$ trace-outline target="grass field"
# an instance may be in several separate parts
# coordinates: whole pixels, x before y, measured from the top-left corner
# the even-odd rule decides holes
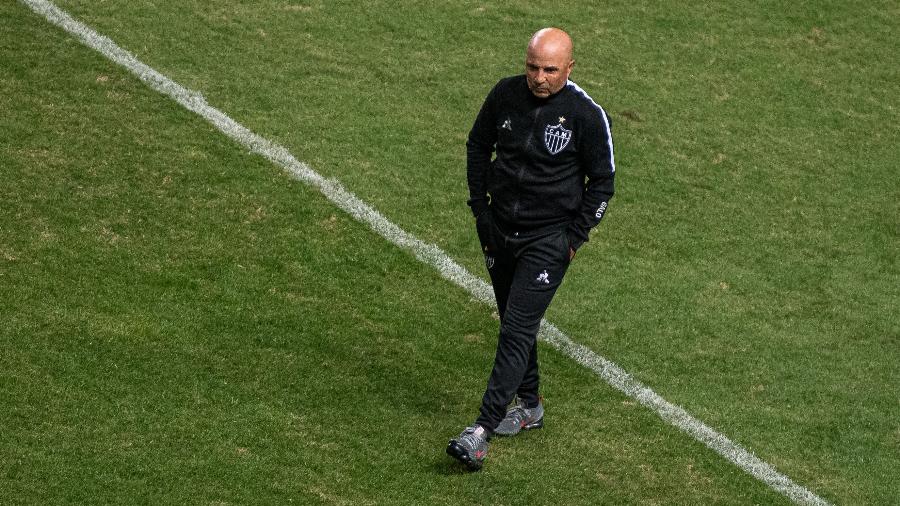
[[[525,41],[541,25],[567,28],[577,43],[574,79],[611,113],[616,146],[618,192],[607,216],[575,261],[547,317],[570,335],[823,498],[837,504],[896,504],[900,495],[900,244],[898,7],[894,2],[691,3],[567,2],[537,7],[525,2],[389,2],[187,1],[65,1],[57,4],[252,130],[283,145],[320,173],[339,181],[399,226],[442,249],[478,276],[484,274],[466,199],[463,142],[480,103],[498,77],[520,72]],[[223,136],[208,124],[14,1],[5,1],[0,13],[0,503],[377,504],[787,504],[786,499],[549,347],[541,347],[547,429],[494,444],[483,472],[465,474],[442,453],[448,439],[474,418],[492,358],[498,325],[491,310],[342,212],[315,191]]]

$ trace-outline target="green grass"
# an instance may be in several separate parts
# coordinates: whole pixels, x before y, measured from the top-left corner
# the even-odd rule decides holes
[[[483,96],[498,77],[520,71],[524,40],[540,25],[561,24],[575,36],[577,65],[573,77],[612,113],[620,188],[605,222],[580,254],[548,315],[561,328],[819,495],[840,504],[891,504],[900,494],[894,470],[900,450],[900,268],[900,191],[896,183],[900,70],[889,62],[896,50],[897,8],[890,3],[854,5],[833,2],[697,6],[570,3],[555,6],[375,2],[363,10],[353,4],[264,2],[65,2],[59,4],[253,130],[282,144],[325,176],[335,177],[397,224],[445,250],[478,275],[483,273],[467,208],[462,143]],[[489,465],[478,475],[463,474],[442,455],[445,440],[473,418],[491,361],[497,324],[487,309],[260,158],[247,154],[208,125],[15,3],[4,3],[0,15],[0,330],[0,503],[396,503],[519,502],[733,504],[787,503],[783,498],[549,348],[541,348],[548,429],[492,446]]]

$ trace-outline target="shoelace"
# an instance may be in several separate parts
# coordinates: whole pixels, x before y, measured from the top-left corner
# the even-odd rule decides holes
[[[475,428],[467,428],[460,437],[461,442],[468,447],[474,448],[478,448],[484,440],[480,437],[475,434]]]
[[[524,420],[526,420],[530,415],[529,410],[521,405],[517,405],[511,409],[509,414],[506,416],[512,416],[512,417],[516,424],[520,424]]]

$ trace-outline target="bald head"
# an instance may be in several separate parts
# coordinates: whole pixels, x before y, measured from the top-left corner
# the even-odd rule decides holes
[[[572,60],[573,43],[569,35],[564,31],[560,29],[551,27],[542,29],[536,32],[530,40],[527,49],[527,53],[532,53],[546,55],[552,55],[570,61]]]
[[[560,91],[565,85],[574,65],[572,40],[566,32],[557,28],[544,28],[535,33],[530,40],[526,52],[526,75],[529,88],[534,95],[540,98],[546,98]]]

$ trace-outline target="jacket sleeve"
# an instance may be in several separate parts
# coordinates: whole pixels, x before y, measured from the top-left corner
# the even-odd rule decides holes
[[[580,137],[579,151],[582,153],[581,164],[586,177],[586,182],[580,211],[570,226],[568,232],[569,243],[572,248],[577,250],[583,243],[588,241],[590,230],[599,224],[605,214],[614,192],[614,183],[615,167],[611,129],[611,121],[605,111],[599,106],[591,112]]]
[[[491,161],[497,140],[498,94],[499,82],[491,91],[485,100],[470,132],[466,143],[467,151],[467,179],[469,191],[469,197],[468,204],[471,208],[473,215],[477,217],[487,210],[489,205],[488,190],[488,175],[491,165]]]

